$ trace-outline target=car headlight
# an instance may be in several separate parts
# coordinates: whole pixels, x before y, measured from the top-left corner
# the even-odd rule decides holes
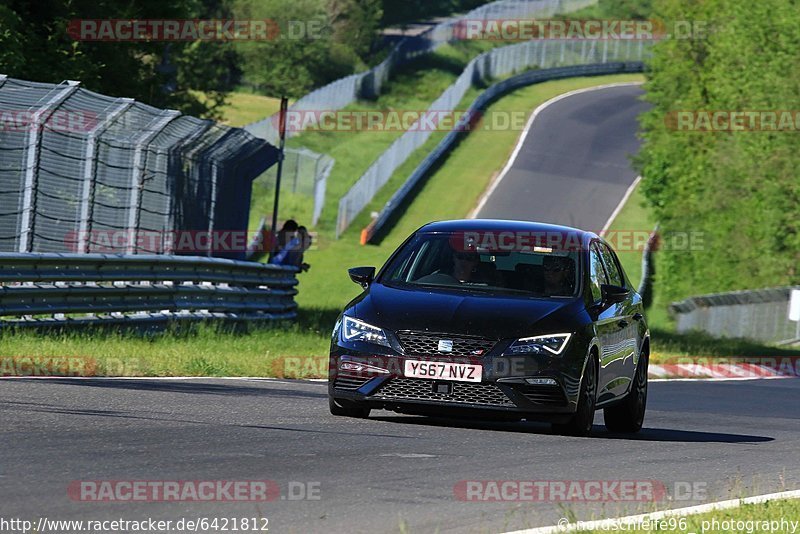
[[[390,345],[388,338],[384,330],[353,318],[345,316],[343,320],[342,336],[347,341],[362,341],[382,345],[389,347]]]
[[[572,334],[568,333],[561,333],[557,334],[544,335],[518,339],[509,348],[508,352],[515,354],[531,353],[536,354],[549,354],[558,355],[562,353],[566,346]]]

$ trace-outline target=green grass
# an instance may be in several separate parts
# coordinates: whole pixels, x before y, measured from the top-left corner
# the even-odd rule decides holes
[[[0,347],[0,374],[31,374],[30,365],[25,365],[23,358],[68,358],[80,371],[77,375],[116,376],[250,376],[304,378],[325,376],[326,360],[315,356],[327,353],[331,329],[336,316],[312,311],[301,311],[297,322],[280,328],[253,329],[248,332],[236,332],[217,325],[193,325],[173,328],[165,332],[132,335],[108,330],[100,331],[38,334],[28,331],[3,334],[4,342]]]
[[[784,358],[800,356],[800,348],[796,349],[770,346],[752,340],[728,338],[718,339],[700,332],[694,332],[690,334],[679,334],[670,330],[651,326],[651,334],[653,342],[651,362],[660,364],[669,363],[687,363],[686,358],[699,359],[727,359],[732,360],[754,358]]]
[[[280,107],[280,98],[274,98],[246,92],[233,92],[227,95],[226,104],[219,110],[223,117],[223,124],[235,127],[240,127],[263,119],[270,116],[279,111]],[[202,101],[203,97],[202,94],[198,94]]]
[[[477,130],[464,138],[443,163],[424,183],[415,197],[404,209],[402,216],[378,245],[360,246],[358,242],[360,231],[369,220],[368,211],[381,207],[384,199],[380,195],[365,212],[338,241],[322,233],[318,250],[308,251],[305,259],[313,266],[309,272],[300,276],[300,291],[297,300],[302,308],[340,308],[350,299],[358,294],[358,287],[347,278],[346,268],[361,265],[381,266],[392,251],[412,232],[429,221],[465,217],[477,203],[479,197],[506,162],[521,132],[512,130],[500,131]],[[541,103],[555,96],[574,89],[607,83],[642,79],[640,75],[616,75],[551,81],[521,89],[495,102],[486,112],[525,110],[529,113]],[[394,191],[390,183],[381,194],[385,196]]]
[[[638,287],[640,283],[642,274],[642,256],[644,248],[643,236],[650,233],[656,227],[656,222],[647,207],[639,185],[637,186],[622,209],[609,227],[606,237],[617,253],[624,270],[633,284]],[[628,242],[636,240],[634,246],[625,246]]]
[[[361,246],[358,239],[361,228],[369,222],[369,211],[378,209],[445,133],[439,132],[396,173],[390,182],[340,240],[334,240],[330,230],[322,229],[315,248],[305,254],[312,270],[300,276],[300,292],[297,298],[301,311],[298,323],[282,328],[272,328],[236,333],[209,326],[141,337],[105,333],[37,335],[30,333],[5,334],[0,356],[72,356],[96,362],[97,372],[138,376],[270,376],[295,378],[324,376],[330,332],[337,315],[344,305],[361,291],[348,278],[346,268],[360,265],[380,266],[407,235],[427,221],[465,217],[508,159],[521,132],[512,130],[499,131],[477,130],[462,139],[404,209],[402,216],[378,245]],[[686,356],[779,356],[800,354],[800,351],[781,350],[736,340],[721,341],[697,335],[685,336],[675,334],[652,319],[653,310],[648,315],[653,331],[653,361],[658,362]],[[529,113],[542,102],[567,91],[600,84],[641,79],[640,75],[618,75],[551,81],[521,89],[495,102],[487,112],[525,110]],[[637,190],[611,226],[618,230],[649,230],[653,224]],[[639,278],[640,253],[632,251],[621,258],[632,281]],[[479,90],[473,88],[464,100],[470,101]],[[357,150],[358,144],[346,139],[352,150]],[[362,158],[361,165],[368,165],[370,158]]]
[[[403,132],[399,131],[307,131],[286,140],[289,148],[304,148],[333,157],[335,164],[327,182],[326,199],[321,218],[314,230],[329,234],[334,233],[339,200],[363,174],[369,167]],[[424,56],[403,66],[395,72],[385,91],[374,101],[360,100],[346,107],[341,111],[424,111],[455,81],[471,58],[483,51],[484,43],[465,43],[444,46],[435,53]],[[313,211],[313,198],[299,194],[287,193],[287,188],[282,186],[279,214],[281,220],[293,219],[310,224]],[[274,184],[260,178],[254,182],[250,219],[251,231],[262,216],[270,217],[273,207]],[[403,168],[408,169],[410,163]]]
[[[747,504],[731,509],[714,511],[702,514],[665,518],[663,523],[656,526],[651,524],[649,528],[637,528],[632,525],[628,527],[631,532],[659,532],[689,534],[728,534],[734,532],[761,533],[770,534],[792,532],[792,525],[780,527],[780,520],[800,522],[800,500],[792,499],[771,501],[760,504]],[[777,529],[764,528],[763,521],[776,521]],[[609,530],[579,530],[583,532],[598,534],[606,534]],[[738,523],[723,523],[733,521]]]
[[[657,251],[653,257],[656,276],[653,291],[653,303],[647,311],[647,318],[652,340],[651,362],[660,364],[683,361],[687,358],[725,358],[730,359],[743,358],[800,356],[800,349],[778,348],[743,339],[715,339],[703,333],[679,334],[675,332],[674,323],[667,313],[668,302],[660,296],[658,281],[658,267],[659,257]],[[657,223],[647,205],[638,185],[609,228],[607,238],[617,252],[624,269],[632,283],[638,287],[642,272],[641,265],[644,239],[638,239],[639,246],[625,246],[634,240],[629,237],[650,233]]]
[[[470,134],[450,153],[445,162],[426,182],[405,209],[404,215],[378,246],[361,246],[358,240],[360,225],[356,224],[337,241],[328,233],[322,232],[316,249],[306,253],[306,259],[312,266],[310,272],[300,275],[300,292],[297,298],[301,311],[299,323],[286,329],[267,329],[245,334],[221,332],[209,327],[193,332],[160,334],[145,338],[122,337],[113,335],[56,335],[40,336],[28,333],[7,335],[0,353],[5,356],[35,355],[70,356],[93,358],[101,362],[111,358],[110,368],[123,368],[128,375],[284,376],[293,377],[321,375],[319,369],[324,369],[330,333],[336,316],[345,303],[359,293],[359,288],[348,279],[346,268],[359,265],[381,265],[404,238],[419,226],[432,220],[464,217],[471,211],[479,197],[506,162],[519,136],[519,131],[493,131],[479,130]],[[532,110],[544,101],[570,90],[617,81],[641,79],[637,74],[569,79],[542,83],[519,90],[494,103],[488,111]],[[393,180],[406,176],[409,168],[403,168]],[[391,183],[381,195],[391,194]],[[384,197],[379,197],[374,204],[379,205]],[[423,149],[415,157],[425,156]],[[119,365],[128,361],[135,365]]]

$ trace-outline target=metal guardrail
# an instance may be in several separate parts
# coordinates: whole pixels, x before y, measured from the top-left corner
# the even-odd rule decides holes
[[[736,337],[776,343],[786,343],[799,340],[800,324],[789,320],[788,315],[791,290],[800,288],[797,286],[728,292],[691,297],[671,304],[669,310],[677,322],[677,332],[682,333],[693,331],[703,331],[714,337]]]
[[[649,237],[642,254],[641,273],[641,279],[637,291],[640,295],[646,308],[652,303],[652,288],[653,276],[655,272],[652,255],[657,250],[658,242],[658,230],[660,225],[658,223]]]
[[[157,109],[130,99],[105,96],[82,88],[76,81],[54,84],[12,79],[0,74],[0,253],[77,253],[174,254],[173,243],[170,239],[130,239],[138,235],[166,236],[189,229],[200,231],[246,231],[251,181],[278,160],[277,148],[239,128],[232,128],[180,114],[176,111]]]
[[[62,254],[1,254],[0,259],[0,326],[59,325],[152,322],[178,320],[222,319],[250,321],[292,320],[296,317],[295,289],[297,268],[215,258],[150,255]]]
[[[490,3],[480,6],[464,14],[450,18],[436,25],[419,35],[406,37],[397,43],[384,61],[365,72],[350,75],[332,82],[301,97],[289,107],[290,111],[328,111],[341,109],[355,102],[360,98],[373,99],[382,93],[386,83],[397,67],[417,57],[434,51],[445,44],[458,38],[453,32],[461,21],[470,20],[543,18],[576,10],[597,3],[597,0],[497,0]],[[277,145],[279,139],[277,115],[273,115],[242,127],[253,135]],[[286,132],[289,137],[297,135],[298,131]]]
[[[471,117],[475,117],[491,102],[501,96],[523,87],[544,81],[577,76],[600,75],[637,72],[641,72],[644,67],[642,62],[628,62],[626,63],[610,63],[591,65],[583,65],[536,70],[523,73],[493,85],[475,99],[463,117],[462,124],[468,125]],[[387,228],[397,209],[426,176],[430,170],[453,146],[466,130],[456,128],[445,136],[437,146],[420,164],[384,206],[378,216],[361,232],[361,243],[366,245]]]
[[[300,112],[305,111],[314,112],[338,110],[353,104],[360,99],[373,99],[382,94],[389,79],[398,66],[422,55],[435,51],[441,46],[459,37],[454,30],[465,20],[544,18],[560,13],[565,13],[595,4],[598,0],[498,0],[477,8],[465,14],[451,18],[427,30],[420,35],[405,37],[398,42],[384,61],[367,71],[355,74],[336,80],[301,97],[289,107],[289,111]],[[326,186],[334,161],[331,157],[313,153],[306,149],[287,148],[287,156],[284,162],[284,171],[290,175],[294,172],[294,177],[285,175],[283,189],[291,183],[293,191],[299,181],[303,193],[314,198],[312,225],[316,225],[324,205]],[[249,133],[277,145],[279,140],[277,113],[242,127]],[[274,186],[274,173],[270,171],[255,182],[255,187]],[[286,135],[291,138],[301,132],[291,129]],[[324,156],[323,165],[319,164]]]
[[[495,79],[517,72],[528,71],[537,66],[539,70],[556,67],[569,68],[579,66],[592,68],[599,64],[639,64],[649,56],[653,41],[631,40],[603,41],[582,39],[584,40],[534,40],[493,49],[472,59],[455,82],[442,93],[428,108],[429,113],[453,112],[475,81]],[[432,128],[412,127],[393,142],[391,146],[378,157],[339,201],[336,228],[337,238],[343,233],[390,179],[394,173],[416,150],[424,145],[433,133]]]

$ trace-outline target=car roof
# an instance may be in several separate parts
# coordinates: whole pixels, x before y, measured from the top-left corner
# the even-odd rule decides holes
[[[519,232],[542,233],[548,232],[571,233],[580,236],[581,242],[585,243],[599,237],[594,233],[571,227],[530,221],[491,219],[461,219],[438,221],[429,223],[420,228],[417,232],[459,232],[468,231],[491,232]]]

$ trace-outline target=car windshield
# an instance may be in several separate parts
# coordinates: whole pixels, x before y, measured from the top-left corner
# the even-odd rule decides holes
[[[464,241],[464,233],[419,233],[405,246],[386,268],[379,282],[392,286],[413,286],[515,293],[539,297],[574,297],[578,291],[580,271],[579,257],[576,250],[560,250],[555,248],[538,246],[504,249],[482,247],[480,243]]]

